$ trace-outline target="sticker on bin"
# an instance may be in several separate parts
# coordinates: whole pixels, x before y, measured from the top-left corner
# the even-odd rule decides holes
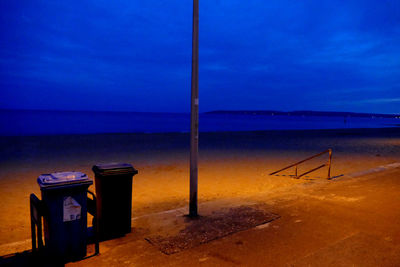
[[[63,221],[66,222],[77,220],[79,220],[81,217],[81,207],[77,201],[73,198],[69,196],[68,197],[64,197],[63,206]]]

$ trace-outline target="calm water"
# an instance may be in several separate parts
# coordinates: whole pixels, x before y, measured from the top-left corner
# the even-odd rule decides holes
[[[0,135],[5,136],[36,135],[73,134],[108,133],[129,133],[140,132],[144,133],[167,132],[188,132],[190,128],[190,115],[182,113],[143,113],[121,112],[93,112],[71,111],[30,111],[0,110]],[[220,131],[241,131],[264,130],[301,129],[328,129],[351,128],[371,128],[392,127],[400,123],[400,119],[368,118],[321,117],[305,116],[282,116],[211,114],[201,114],[199,120],[199,128],[201,132]]]

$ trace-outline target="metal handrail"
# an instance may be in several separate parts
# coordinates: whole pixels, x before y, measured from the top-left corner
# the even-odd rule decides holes
[[[331,169],[332,153],[332,149],[328,149],[324,151],[319,153],[300,161],[283,168],[279,170],[269,174],[269,175],[273,175],[290,168],[293,167],[295,167],[295,178],[297,178],[297,179],[305,175],[317,170],[326,166],[328,166],[328,175],[327,179],[331,179],[330,174]],[[300,175],[297,174],[297,166],[300,164],[317,157],[327,153],[329,153],[329,157],[328,162],[310,170]]]

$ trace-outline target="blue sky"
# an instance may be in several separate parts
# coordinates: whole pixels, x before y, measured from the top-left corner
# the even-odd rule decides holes
[[[400,113],[400,0],[365,1],[339,0],[316,1],[274,0],[200,0],[199,85],[200,111],[228,109],[243,110],[306,110]],[[70,1],[16,1],[0,0],[0,108],[92,110],[190,112],[191,35],[192,2],[180,0]]]

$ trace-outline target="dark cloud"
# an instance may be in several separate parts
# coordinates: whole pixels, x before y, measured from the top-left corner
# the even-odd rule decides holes
[[[352,1],[236,0],[200,1],[200,106],[202,111],[217,109],[274,109],[285,110],[306,109],[378,112],[399,112],[397,105],[400,93],[400,2],[391,0],[375,1]],[[145,1],[14,1],[1,1],[0,21],[3,26],[0,32],[0,108],[42,108],[149,111],[189,111],[191,52],[191,2],[175,0],[149,0]]]

